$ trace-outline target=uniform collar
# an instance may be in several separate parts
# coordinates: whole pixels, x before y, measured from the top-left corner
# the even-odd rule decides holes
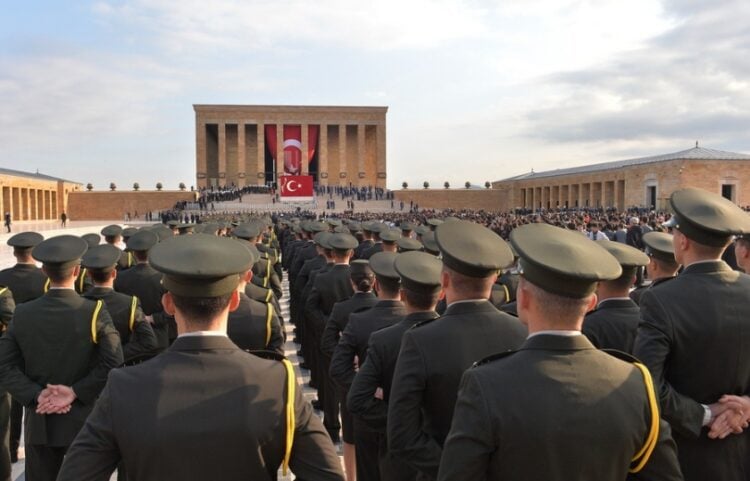
[[[575,350],[596,349],[584,335],[559,335],[551,334],[539,332],[531,336],[521,346],[520,350],[559,350],[563,351]]]
[[[470,313],[488,312],[497,311],[497,309],[486,299],[476,299],[474,300],[465,300],[454,302],[447,306],[444,316],[459,314]]]
[[[440,317],[438,313],[434,311],[422,311],[418,312],[414,312],[405,316],[403,320],[406,323],[411,324],[417,322],[428,320],[436,319]]]
[[[600,301],[597,305],[596,309],[616,308],[633,307],[637,307],[637,304],[628,297],[624,298],[618,297],[616,298],[610,298]]]
[[[186,335],[180,335],[169,348],[170,351],[187,351],[210,350],[215,350],[219,349],[226,350],[232,350],[239,349],[225,334],[209,335],[200,335],[190,333]]]
[[[729,272],[733,269],[722,260],[710,260],[708,261],[701,261],[695,262],[685,267],[683,271],[680,275],[701,274],[719,272]]]

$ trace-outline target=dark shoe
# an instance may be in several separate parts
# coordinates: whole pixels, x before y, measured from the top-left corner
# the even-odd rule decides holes
[[[319,400],[317,399],[311,401],[312,406],[314,409],[319,411],[322,410],[322,406]]]
[[[304,357],[303,352],[302,350],[297,350],[297,356]]]
[[[340,436],[338,432],[332,433],[329,432],[329,435],[333,443],[336,444],[340,443]]]
[[[299,345],[301,345],[301,341],[296,337],[294,337],[293,340],[293,342]]]
[[[10,456],[11,463],[15,463],[18,462],[18,455],[17,451],[11,451]]]
[[[311,381],[309,381],[308,384],[309,387],[313,389],[317,389],[317,384],[315,382]]]
[[[307,364],[303,362],[299,364],[299,367],[302,369],[309,370],[309,368]]]

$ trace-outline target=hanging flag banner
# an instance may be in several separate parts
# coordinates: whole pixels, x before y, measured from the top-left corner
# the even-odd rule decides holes
[[[283,175],[301,175],[303,168],[303,161],[309,165],[316,151],[319,131],[319,125],[308,125],[308,142],[307,151],[303,157],[302,148],[302,129],[301,125],[283,125],[282,137],[283,145]],[[265,137],[266,143],[275,162],[277,153],[277,125],[265,125]]]
[[[313,176],[304,176],[284,175],[279,178],[279,189],[281,201],[289,201],[293,202],[306,201],[313,201]]]

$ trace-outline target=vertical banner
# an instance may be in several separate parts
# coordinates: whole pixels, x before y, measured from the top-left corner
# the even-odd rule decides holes
[[[281,201],[289,201],[293,202],[306,201],[313,201],[313,180],[312,176],[302,176],[284,175],[279,177],[279,181],[280,197]]]
[[[302,174],[302,161],[309,163],[312,159],[316,151],[319,129],[318,125],[308,125],[308,148],[304,159],[303,160],[301,126],[299,125],[283,125],[283,157],[284,172],[276,175],[292,175],[297,176]],[[277,125],[265,125],[265,132],[266,143],[275,163],[277,155]]]

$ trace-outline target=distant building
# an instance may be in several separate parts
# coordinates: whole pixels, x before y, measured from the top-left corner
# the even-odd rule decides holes
[[[47,220],[58,219],[62,212],[66,211],[69,193],[81,190],[82,184],[67,180],[38,173],[32,173],[3,168],[0,168],[0,189],[2,193],[0,197],[0,211],[4,214],[9,211],[13,221],[32,220]]]
[[[318,106],[203,105],[194,105],[196,128],[196,182],[198,187],[223,186],[269,185],[275,183],[279,175],[287,173],[310,175],[321,185],[386,186],[386,107]]]
[[[515,208],[544,209],[587,207],[615,207],[619,209],[636,206],[666,209],[671,192],[686,187],[696,187],[720,194],[742,206],[750,204],[750,155],[703,148],[696,143],[695,148],[668,154],[539,172],[532,172],[497,181],[492,184],[503,204],[498,210],[506,210]]]

